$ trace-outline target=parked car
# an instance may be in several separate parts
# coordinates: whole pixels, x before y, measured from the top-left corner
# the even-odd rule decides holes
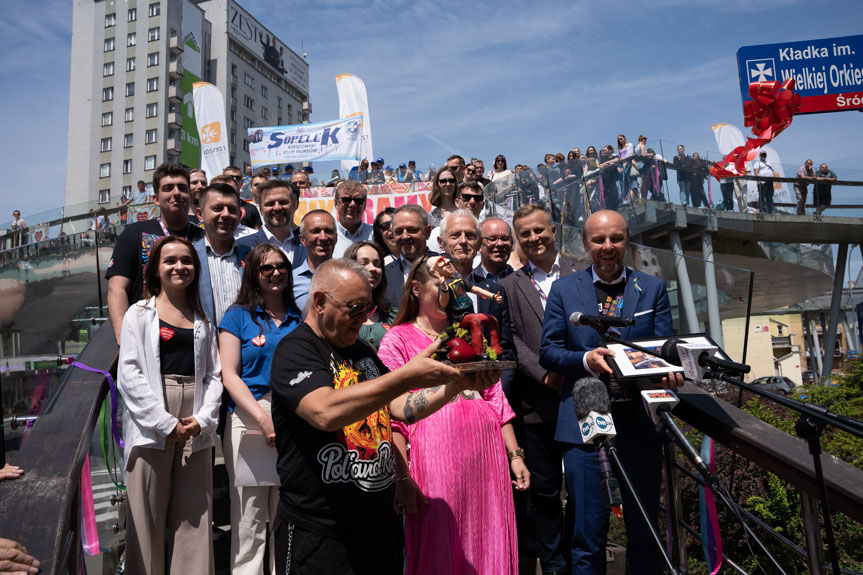
[[[751,385],[760,387],[762,389],[783,395],[787,395],[793,392],[796,387],[795,383],[787,377],[783,376],[764,376],[766,377],[761,377],[751,382]]]

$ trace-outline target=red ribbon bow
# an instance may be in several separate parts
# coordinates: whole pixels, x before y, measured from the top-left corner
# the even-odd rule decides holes
[[[745,145],[737,147],[720,162],[715,162],[711,169],[711,174],[717,179],[741,175],[746,172],[745,163],[755,158],[760,148],[770,142],[791,124],[794,113],[799,112],[801,104],[800,95],[794,92],[795,80],[790,78],[781,84],[777,81],[767,82],[755,82],[749,85],[749,93],[753,100],[744,102],[744,125],[752,128],[753,138],[748,138]]]

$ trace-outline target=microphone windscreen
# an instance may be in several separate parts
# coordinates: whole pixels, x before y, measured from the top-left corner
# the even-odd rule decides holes
[[[678,344],[685,343],[687,342],[680,338],[675,338],[673,337],[666,340],[661,347],[661,357],[667,362],[673,365],[680,366],[681,362],[678,348]]]
[[[610,413],[610,403],[607,390],[605,384],[597,378],[593,377],[586,377],[578,380],[574,383],[573,392],[573,400],[576,415],[578,419],[582,419],[592,411],[599,413],[606,414]]]

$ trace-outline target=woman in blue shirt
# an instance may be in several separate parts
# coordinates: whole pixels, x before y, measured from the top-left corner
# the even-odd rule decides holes
[[[229,409],[231,413],[224,437],[224,453],[231,486],[231,553],[232,573],[262,573],[267,523],[272,527],[275,520],[278,497],[278,479],[276,467],[275,433],[271,413],[269,382],[272,358],[279,341],[301,323],[301,316],[294,303],[290,262],[280,249],[267,243],[256,246],[247,257],[242,283],[236,302],[225,314],[221,322],[219,339],[224,387],[230,395]],[[268,573],[274,573],[274,557],[270,550]]]

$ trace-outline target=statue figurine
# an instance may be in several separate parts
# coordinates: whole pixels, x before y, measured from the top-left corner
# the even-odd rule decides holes
[[[503,299],[500,293],[495,294],[477,286],[469,285],[461,278],[457,276],[455,268],[449,259],[443,256],[435,256],[428,259],[427,266],[432,277],[438,280],[439,288],[439,303],[446,311],[449,324],[458,323],[467,315],[474,312],[472,302],[467,294],[468,290],[480,297],[493,299],[497,303],[502,303]]]

